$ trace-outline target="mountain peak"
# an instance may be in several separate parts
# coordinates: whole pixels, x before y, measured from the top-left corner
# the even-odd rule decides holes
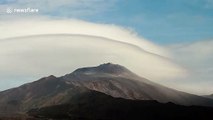
[[[124,67],[118,64],[114,64],[109,62],[110,63],[105,63],[101,64],[98,66],[96,67],[101,68],[124,68]]]
[[[120,66],[119,64],[115,64],[108,62],[109,63],[105,63],[98,65],[101,66],[117,66],[115,65]]]
[[[98,68],[96,69],[102,72],[114,74],[117,74],[129,71],[128,69],[118,64],[109,63],[106,63],[102,64],[95,68]]]
[[[53,75],[49,75],[51,76],[48,76],[40,79],[43,80],[48,80],[57,79],[57,77]]]
[[[58,78],[56,76],[52,75],[49,76],[45,78],[47,79]]]
[[[125,73],[129,73],[130,71],[126,68],[120,65],[111,63],[105,63],[98,66],[94,67],[88,67],[80,68],[74,71],[73,73],[76,74],[80,74],[78,73],[83,74],[93,74],[100,73],[98,74],[102,73],[111,74],[118,75],[125,72]]]

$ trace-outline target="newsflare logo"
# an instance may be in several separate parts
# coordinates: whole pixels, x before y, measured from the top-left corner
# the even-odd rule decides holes
[[[9,14],[13,12],[11,8],[7,8],[6,13],[10,13]]]
[[[38,13],[39,11],[39,9],[33,8],[27,7],[29,8],[8,8],[6,9],[6,13],[10,14],[15,13]]]

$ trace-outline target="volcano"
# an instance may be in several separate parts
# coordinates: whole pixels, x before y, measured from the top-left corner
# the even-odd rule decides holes
[[[96,97],[97,96],[110,96],[110,102],[112,98],[113,99],[122,99],[132,101],[154,101],[160,104],[164,104],[171,103],[179,105],[190,106],[194,105],[199,106],[213,106],[213,100],[208,98],[203,97],[175,90],[153,82],[145,78],[139,76],[135,74],[123,66],[117,64],[107,63],[94,67],[90,67],[80,68],[76,70],[69,74],[59,77],[52,76],[45,77],[33,82],[25,84],[19,87],[10,89],[0,92],[0,112],[19,113],[25,113],[31,111],[35,109],[68,104],[71,101],[81,101],[79,96],[81,96],[87,93],[97,93]]]

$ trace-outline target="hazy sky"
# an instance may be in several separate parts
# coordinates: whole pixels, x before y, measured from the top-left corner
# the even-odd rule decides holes
[[[39,59],[41,64],[49,63],[50,59],[40,59],[37,55],[39,54],[39,47],[32,47],[35,49],[31,50],[26,46],[22,46],[25,40],[22,36],[36,35],[47,34],[71,34],[71,41],[73,34],[86,35],[96,38],[97,36],[101,40],[109,40],[106,44],[105,49],[100,53],[92,53],[97,56],[101,54],[104,60],[97,60],[96,62],[78,63],[79,65],[59,69],[64,72],[71,71],[77,67],[81,66],[94,65],[109,60],[117,62],[122,58],[137,58],[137,60],[133,60],[129,63],[121,60],[122,64],[130,68],[137,73],[155,81],[174,88],[198,94],[208,94],[213,93],[213,46],[213,21],[213,0],[124,0],[54,0],[0,0],[0,44],[1,48],[0,55],[0,86],[1,90],[21,84],[35,79],[44,75],[53,74],[61,75],[64,73],[52,70],[51,64],[47,64],[47,69],[41,74],[33,75],[34,72],[41,69],[37,68],[24,75],[27,69],[20,69],[24,64],[34,62],[30,59],[25,59],[30,54]],[[129,56],[128,51],[134,51],[132,47],[126,47],[127,50],[115,54],[111,50],[106,55],[107,46],[111,46],[113,43],[112,41],[120,42],[123,44],[118,44],[121,49],[125,48],[124,43],[141,49],[140,54],[136,51],[135,56]],[[57,46],[58,42],[52,43],[43,39],[44,43],[43,47],[47,47],[48,50],[42,49],[40,53],[48,54],[53,48],[47,44],[55,45],[59,52],[56,57],[62,57],[60,52],[64,51],[63,46]],[[28,10],[37,9],[39,12],[17,13],[16,9],[24,9]],[[38,46],[43,42],[36,42],[32,39],[28,39],[36,46]],[[72,48],[78,44],[70,45],[69,52],[73,49],[77,51],[81,48]],[[85,54],[79,52],[79,57],[74,58],[77,61],[82,58]],[[58,68],[58,66],[65,66],[66,60],[52,68]],[[11,75],[10,72],[14,72],[14,70],[20,70],[18,75]],[[67,60],[73,58],[65,54],[63,54]],[[63,45],[67,42],[62,40],[58,39]],[[94,50],[87,46],[84,49]],[[102,45],[94,44],[97,48]],[[94,42],[88,38],[88,42]],[[141,73],[136,70],[143,70]],[[30,66],[29,69],[36,67]],[[20,62],[19,66],[14,64],[16,64]],[[21,63],[19,60],[24,60]],[[110,56],[113,58],[106,58]],[[114,56],[120,56],[119,58]],[[94,60],[92,57],[90,60]],[[67,53],[72,54],[73,52]],[[12,48],[10,48],[12,43]],[[50,53],[50,58],[52,57]]]

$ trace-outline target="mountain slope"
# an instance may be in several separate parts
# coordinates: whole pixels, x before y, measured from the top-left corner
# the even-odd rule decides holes
[[[192,105],[213,106],[213,100],[206,98],[182,92],[174,90],[152,82],[144,78],[138,76],[133,73],[126,68],[122,66],[114,64],[109,63],[107,64],[103,64],[99,66],[95,67],[82,68],[78,69],[70,74],[60,77],[50,76],[31,83],[26,84],[19,87],[0,92],[0,111],[7,112],[25,112],[31,109],[63,104],[67,103],[72,97],[81,93],[89,90],[93,90],[107,94],[114,97],[117,97],[136,100],[136,99],[143,100],[156,100],[163,103],[172,102],[177,104],[186,105]]]
[[[209,95],[206,95],[202,96],[208,98],[213,99],[213,94]]]
[[[78,69],[72,73],[61,77],[61,79],[65,80],[69,84],[73,84],[77,86],[83,86],[89,89],[94,90],[105,93],[114,97],[118,97],[130,99],[151,100],[157,100],[157,101],[166,103],[167,102],[172,102],[177,104],[186,105],[213,105],[212,100],[202,97],[182,92],[172,89],[166,87],[152,82],[144,78],[138,76],[133,73],[124,67],[119,65],[108,63],[107,64],[103,64],[97,67],[93,67]]]
[[[213,99],[213,94],[212,94],[208,97],[211,98]]]
[[[66,103],[70,98],[71,97],[76,94],[79,94],[80,92],[85,90],[85,88],[81,88],[66,84],[65,82],[53,76],[48,76],[50,77],[43,78],[37,81],[27,84],[20,86],[21,87],[11,89],[1,92],[0,93],[1,98],[0,99],[0,112],[18,112],[28,111],[30,109],[34,108],[47,106],[60,104],[62,103]]]
[[[205,119],[206,120],[210,120],[213,113],[213,108],[209,107],[187,106],[176,105],[172,103],[160,103],[156,101],[148,100],[144,101],[140,100],[131,100],[118,98],[114,98],[108,95],[96,91],[88,90],[90,91],[83,92],[73,97],[69,102],[65,104],[57,105],[41,108],[33,109],[28,111],[28,115],[32,116],[36,118],[56,119],[87,120],[139,120],[143,119],[150,120],[175,120],[186,119],[201,120]]]

